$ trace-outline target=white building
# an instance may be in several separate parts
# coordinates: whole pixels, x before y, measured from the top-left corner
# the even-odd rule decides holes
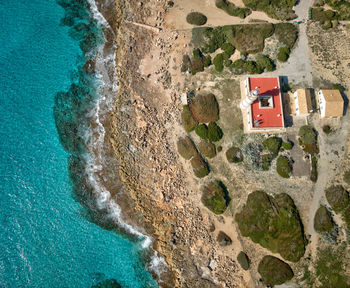
[[[339,117],[343,116],[344,108],[344,100],[339,91],[340,90],[321,90],[317,93],[318,97],[318,100],[320,108],[321,117]]]

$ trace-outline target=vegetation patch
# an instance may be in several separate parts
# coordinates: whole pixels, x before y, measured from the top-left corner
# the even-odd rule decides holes
[[[208,140],[208,128],[206,124],[200,124],[195,127],[195,132],[201,139]]]
[[[202,178],[208,175],[210,171],[208,166],[204,159],[199,155],[201,154],[196,154],[191,160],[191,165],[193,169],[193,171],[196,177],[201,178]]]
[[[293,6],[296,4],[297,0],[242,0],[245,5],[245,6],[255,11],[262,11],[266,13],[269,17],[280,20],[290,20],[296,18],[296,14],[294,13]]]
[[[219,106],[217,101],[214,95],[210,93],[208,94],[204,94],[196,95],[190,102],[189,107],[193,117],[197,122],[202,123],[214,122],[218,120],[219,118]]]
[[[273,156],[277,156],[280,150],[282,143],[282,139],[278,137],[270,137],[266,139],[265,139],[263,143],[263,149],[268,150]]]
[[[317,158],[317,154],[315,154],[311,156],[311,170],[310,179],[312,182],[316,182],[318,178],[318,172],[317,165],[318,161]]]
[[[203,14],[199,12],[192,12],[187,15],[186,20],[189,24],[199,26],[206,24],[207,20],[207,17]]]
[[[255,191],[248,195],[247,203],[243,207],[241,211],[235,215],[235,219],[243,236],[251,238],[255,242],[275,253],[279,253],[285,259],[289,261],[296,262],[304,255],[306,242],[304,237],[303,226],[297,209],[291,197],[284,193],[276,195],[274,198],[263,191]]]
[[[282,148],[286,150],[291,150],[293,147],[293,142],[292,142],[288,140],[285,142],[284,140],[282,143]]]
[[[293,167],[293,163],[288,157],[284,156],[280,156],[277,158],[276,167],[277,172],[281,177],[286,178],[290,178]]]
[[[347,229],[350,229],[350,206],[347,207],[349,208],[346,208],[343,214],[343,217],[347,227]]]
[[[177,146],[178,152],[184,159],[188,160],[195,156],[197,153],[196,147],[195,146],[191,139],[187,136],[183,138],[179,138],[177,142]]]
[[[230,147],[226,152],[226,157],[228,161],[228,162],[233,163],[238,163],[243,161],[243,154],[239,147]]]
[[[260,54],[256,56],[256,65],[257,65],[264,71],[270,72],[271,71],[275,70],[275,65],[274,61],[269,58],[268,56],[261,54]]]
[[[290,48],[286,47],[280,47],[277,54],[277,59],[281,62],[285,62],[289,59],[290,51],[291,53]]]
[[[186,132],[190,132],[194,130],[198,123],[194,118],[192,115],[192,114],[188,105],[184,105],[183,108],[182,115],[181,113],[182,124],[184,127],[186,131]]]
[[[210,142],[216,142],[220,140],[223,136],[223,133],[220,127],[214,122],[210,122],[208,126],[208,138]]]
[[[262,278],[263,283],[271,287],[285,283],[293,278],[294,274],[291,268],[288,264],[276,257],[268,255],[269,256],[264,256],[260,262],[258,267],[258,271]]]
[[[301,127],[298,134],[299,138],[298,140],[301,147],[302,147],[303,151],[311,155],[316,154],[320,153],[319,152],[317,141],[317,133],[315,129],[311,126],[306,125]]]
[[[262,155],[261,156],[261,162],[262,170],[264,171],[268,171],[270,168],[272,162],[274,158],[274,156],[270,154],[264,154]]]
[[[208,158],[212,158],[216,156],[216,149],[215,145],[209,142],[205,141],[202,140],[198,145],[198,148],[201,154]]]
[[[317,256],[318,256],[315,266],[316,273],[317,279],[321,285],[320,287],[330,287],[345,288],[350,287],[350,280],[346,270],[344,256],[346,253],[346,249],[345,245],[335,247],[328,245],[323,248],[318,250]]]
[[[250,260],[248,256],[242,251],[238,254],[237,259],[238,263],[239,263],[242,268],[242,269],[247,270],[249,270],[250,266]]]
[[[321,233],[330,232],[334,227],[334,225],[330,211],[324,206],[320,206],[316,212],[314,220],[314,228],[317,232]]]
[[[322,131],[326,134],[327,134],[327,135],[331,133],[332,131],[331,127],[329,125],[325,125],[322,127]]]
[[[275,29],[275,34],[279,42],[283,43],[286,46],[291,49],[292,49],[297,39],[298,35],[298,30],[297,26],[291,23],[278,23],[274,25]]]
[[[221,181],[216,180],[211,182],[207,185],[203,187],[202,192],[202,197],[201,199],[203,204],[210,210],[214,213],[217,214],[222,214],[226,209],[230,201],[230,199],[227,191],[225,186],[224,185]]]
[[[342,212],[349,204],[349,196],[348,192],[340,185],[336,185],[338,186],[332,186],[326,189],[325,193],[326,195],[327,200],[330,205],[335,212]]]
[[[216,7],[225,11],[228,15],[239,17],[243,19],[249,15],[250,13],[251,15],[251,10],[247,8],[243,8],[235,6],[234,4],[226,0],[216,0]]]
[[[216,71],[221,72],[223,71],[224,67],[223,63],[224,59],[223,54],[221,53],[219,54],[218,54],[214,57],[213,62],[214,66]]]
[[[260,67],[257,63],[258,62],[247,60],[237,59],[237,60],[233,62],[231,66],[232,70],[233,73],[236,74],[240,75],[241,74],[247,74],[245,73],[252,74],[259,74],[263,72],[264,68]]]
[[[229,57],[234,54],[235,50],[235,47],[230,43],[225,42],[221,47],[221,48],[228,57]]]

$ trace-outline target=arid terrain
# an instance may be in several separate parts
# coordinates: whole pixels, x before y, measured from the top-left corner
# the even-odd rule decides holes
[[[186,22],[186,15],[192,11],[201,12],[209,17],[205,26],[215,27],[224,25],[247,24],[262,21],[277,23],[282,21],[268,17],[263,11],[254,11],[244,19],[231,16],[216,7],[214,1],[177,1],[171,6],[168,1],[119,1],[118,8],[121,13],[116,21],[118,36],[118,61],[117,65],[119,88],[117,103],[108,132],[113,149],[120,161],[120,175],[127,188],[127,194],[119,196],[127,219],[143,229],[154,238],[153,247],[167,262],[157,276],[160,287],[265,287],[257,268],[264,255],[271,255],[284,260],[279,253],[270,250],[242,235],[234,216],[245,206],[249,193],[258,190],[263,190],[270,195],[287,194],[293,199],[299,213],[305,236],[306,248],[305,255],[295,262],[287,261],[295,275],[285,287],[327,287],[319,271],[321,266],[319,250],[331,248],[334,253],[344,246],[341,276],[349,282],[349,262],[349,232],[340,214],[332,213],[337,229],[337,235],[332,243],[315,231],[313,221],[320,204],[328,205],[324,190],[333,185],[343,185],[345,189],[350,190],[350,184],[345,181],[344,174],[350,167],[350,118],[349,111],[341,118],[320,118],[316,100],[313,115],[301,119],[287,114],[294,124],[278,135],[246,133],[242,129],[242,114],[239,106],[241,99],[240,83],[248,74],[237,75],[226,68],[219,73],[212,65],[197,73],[181,72],[184,55],[192,56],[194,48],[198,48],[192,32],[193,25]],[[345,23],[324,31],[317,22],[307,20],[307,10],[311,1],[301,0],[295,10],[299,21],[305,21],[297,25],[298,38],[286,62],[277,62],[274,52],[277,41],[275,34],[264,39],[264,53],[269,54],[276,64],[275,71],[263,72],[260,76],[287,76],[290,89],[307,88],[319,89],[330,88],[332,84],[340,84],[345,88],[344,95],[350,95],[350,29]],[[223,138],[216,142],[217,156],[207,160],[211,172],[204,178],[195,177],[190,163],[178,154],[177,140],[188,135],[197,146],[201,139],[195,132],[186,132],[182,122],[183,100],[192,90],[194,94],[213,93],[219,106],[219,119],[216,123],[222,128]],[[256,169],[248,162],[234,163],[228,162],[225,152],[234,145],[243,149],[250,143],[262,143],[272,135],[294,142],[293,148],[279,152],[294,159],[294,168],[290,178],[282,178],[276,171],[276,160],[267,171]],[[223,214],[217,215],[204,206],[201,200],[203,187],[216,178],[225,184],[230,199],[228,207]],[[317,143],[319,150],[317,165],[318,174],[317,181],[310,181],[310,159],[303,158],[305,154],[298,144],[298,130],[305,125],[311,125],[317,132]],[[242,250],[250,258],[250,267],[246,270],[237,262],[237,256]],[[230,238],[225,243],[218,241],[219,232],[223,232]],[[243,56],[237,49],[230,58],[233,62]],[[323,132],[324,125],[329,125],[333,131],[329,134]],[[232,1],[237,7],[244,7],[243,1]],[[217,55],[217,51],[210,54],[213,59]],[[249,54],[248,59],[254,59],[254,54]]]

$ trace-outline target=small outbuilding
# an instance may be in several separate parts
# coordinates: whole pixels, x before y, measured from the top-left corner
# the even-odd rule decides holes
[[[343,116],[344,108],[344,100],[339,90],[333,89],[335,90],[321,90],[317,93],[318,97],[319,105],[320,107],[321,117],[339,117]]]
[[[311,90],[309,89],[297,89],[294,93],[295,112],[296,116],[307,116],[314,111],[312,109]]]

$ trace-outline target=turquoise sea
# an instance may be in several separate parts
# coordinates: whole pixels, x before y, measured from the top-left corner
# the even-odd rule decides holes
[[[84,116],[99,96],[95,88],[94,76],[88,75],[81,69],[85,62],[84,53],[88,53],[104,41],[100,29],[89,12],[86,0],[61,0],[60,5],[54,0],[24,0],[8,1],[0,0],[0,7],[0,179],[1,231],[0,266],[0,287],[90,287],[100,281],[111,278],[115,279],[124,287],[158,287],[145,267],[140,255],[140,243],[133,241],[101,228],[92,222],[87,220],[86,211],[80,203],[84,202],[73,190],[83,191],[83,187],[76,187],[86,182],[77,180],[82,175],[75,173],[81,165],[80,153],[87,153],[82,140],[84,129],[88,127]],[[70,174],[75,178],[73,186]]]

